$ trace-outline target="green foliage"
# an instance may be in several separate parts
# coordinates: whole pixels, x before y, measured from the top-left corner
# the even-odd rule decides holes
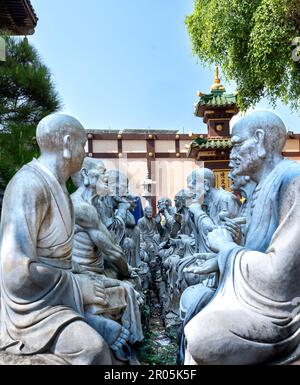
[[[151,365],[176,365],[177,349],[178,349],[176,340],[174,339],[169,345],[165,346],[160,346],[157,342],[157,333],[154,329],[154,331],[149,331],[145,334],[144,332],[145,338],[141,346],[137,350],[137,354],[141,363]]]
[[[294,38],[300,35],[300,0],[195,0],[194,12],[186,18],[186,24],[192,43],[194,54],[199,57],[201,63],[210,65],[216,63],[220,65],[227,80],[233,80],[237,82],[238,100],[240,107],[244,110],[254,105],[263,97],[268,97],[274,105],[278,98],[295,109],[299,109],[300,83],[300,65],[293,60],[291,43]]]
[[[42,62],[36,50],[29,44],[27,39],[20,39],[9,37],[5,37],[7,46],[7,55],[6,62],[0,63],[0,125],[1,129],[0,140],[0,172],[7,182],[22,165],[26,163],[39,154],[38,148],[35,137],[35,131],[38,123],[43,117],[60,109],[61,103],[57,93],[54,88],[49,70]]]

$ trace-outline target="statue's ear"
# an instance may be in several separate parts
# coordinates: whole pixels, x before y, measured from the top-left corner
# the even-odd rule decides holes
[[[66,135],[63,139],[63,155],[64,159],[71,159],[71,142],[70,135]]]
[[[255,140],[257,143],[257,149],[259,158],[260,158],[264,159],[266,156],[266,151],[264,142],[265,140],[265,134],[264,130],[260,129],[257,129],[255,132],[254,136]]]

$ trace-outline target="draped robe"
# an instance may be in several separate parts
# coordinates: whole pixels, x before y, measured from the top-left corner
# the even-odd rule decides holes
[[[1,332],[0,347],[10,353],[22,355],[40,353],[47,350],[59,332],[67,325],[77,320],[83,320],[83,303],[79,286],[76,276],[72,274],[72,262],[73,216],[72,206],[69,196],[64,191],[52,173],[37,160],[33,160],[19,171],[8,185],[5,195],[2,214],[0,248],[1,268],[0,272],[1,284]]]
[[[299,284],[300,268],[300,229],[299,225],[300,207],[300,164],[287,160],[282,160],[273,170],[256,188],[252,196],[251,221],[247,231],[244,248],[231,243],[226,245],[219,254],[219,264],[221,275],[220,284],[213,300],[185,326],[187,346],[186,364],[259,364],[276,362],[286,358],[298,348],[300,340],[300,311],[299,306],[300,288]]]

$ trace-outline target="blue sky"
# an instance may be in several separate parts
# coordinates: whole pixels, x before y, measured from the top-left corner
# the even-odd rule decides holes
[[[186,133],[193,132],[205,132],[205,127],[200,119],[193,115],[193,105],[197,99],[196,95],[197,89],[208,93],[213,81],[213,68],[203,68],[192,55],[190,42],[184,23],[185,16],[193,11],[193,0],[53,0],[31,0],[39,18],[38,26],[35,34],[29,38],[39,51],[41,56],[50,69],[64,105],[64,111],[77,117],[87,129],[107,128],[116,129],[132,128],[155,129],[176,129]],[[280,104],[276,110],[282,117],[291,131],[300,132],[300,117]],[[229,85],[223,82],[229,92],[234,91],[234,84]],[[268,107],[268,103],[264,100],[258,107]]]

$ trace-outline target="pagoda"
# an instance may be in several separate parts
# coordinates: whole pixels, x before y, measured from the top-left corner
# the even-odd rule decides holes
[[[195,116],[202,118],[207,127],[207,134],[197,136],[193,135],[193,140],[188,149],[188,157],[193,158],[197,161],[204,161],[204,167],[212,169],[216,175],[217,179],[217,185],[229,189],[229,184],[228,177],[229,167],[228,169],[230,153],[232,147],[230,135],[230,122],[233,117],[238,114],[239,110],[237,103],[237,94],[232,94],[226,93],[226,89],[221,83],[218,66],[216,67],[214,83],[209,94],[198,92],[199,101],[194,105],[195,109]]]

